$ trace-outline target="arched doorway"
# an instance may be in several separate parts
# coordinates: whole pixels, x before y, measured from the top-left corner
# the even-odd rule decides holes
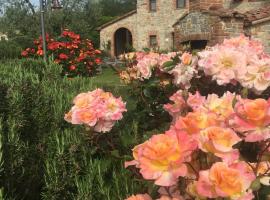
[[[128,29],[124,28],[121,28],[117,30],[114,35],[114,55],[117,56],[126,52],[128,52],[132,51],[132,35],[130,31]]]

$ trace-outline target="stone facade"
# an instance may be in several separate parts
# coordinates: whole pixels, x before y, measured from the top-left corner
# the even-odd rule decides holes
[[[115,44],[114,46],[115,38],[115,32],[120,28],[126,28],[131,32],[133,41],[132,42],[133,47],[137,50],[143,50],[143,48],[150,48],[149,39],[151,35],[157,35],[157,45],[160,50],[171,50],[173,46],[173,24],[183,15],[187,12],[187,4],[185,8],[179,9],[176,8],[176,0],[157,0],[157,11],[152,13],[149,9],[149,0],[137,0],[137,10],[133,14],[126,17],[106,26],[106,24],[100,28],[100,45],[101,49],[106,49],[106,44],[111,43],[110,53],[114,56],[115,52]]]
[[[263,23],[257,24],[254,25],[249,28],[249,34],[253,36],[252,37],[262,41],[264,44],[266,48],[267,52],[269,52],[270,54],[270,20],[268,21]]]
[[[236,1],[232,0],[190,0],[189,5],[190,5],[189,14],[178,20],[178,22],[174,25],[175,33],[175,39],[176,47],[181,49],[185,44],[186,41],[198,42],[207,40],[206,44],[210,46],[223,41],[226,38],[234,37],[243,34],[260,40],[265,43],[266,49],[270,53],[270,45],[269,41],[270,37],[270,1],[240,0]]]
[[[132,46],[137,50],[142,50],[150,47],[150,36],[156,35],[157,45],[160,50],[171,50],[174,48],[180,48],[185,42],[192,41],[207,41],[207,45],[213,45],[224,40],[226,38],[243,34],[262,40],[267,47],[267,49],[270,53],[270,1],[260,0],[186,0],[185,8],[176,8],[176,0],[157,0],[156,12],[149,11],[149,0],[137,0],[137,9],[119,18],[100,27],[100,33],[101,49],[106,49],[110,42],[110,54],[115,57],[115,43],[119,42],[119,37],[116,41],[116,31],[123,27],[132,34]],[[256,9],[265,8],[261,11]],[[263,11],[263,15],[259,14]]]

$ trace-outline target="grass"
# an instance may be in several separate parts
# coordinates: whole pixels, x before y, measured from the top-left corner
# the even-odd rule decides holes
[[[108,68],[103,69],[102,73],[99,75],[92,78],[94,86],[95,85],[113,85],[119,87],[121,87],[126,86],[120,82],[119,76],[117,72],[111,68],[110,67],[106,67]]]

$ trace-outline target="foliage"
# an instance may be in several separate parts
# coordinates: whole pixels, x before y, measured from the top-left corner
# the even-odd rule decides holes
[[[3,59],[7,59],[18,58],[20,55],[20,53],[22,50],[17,44],[16,42],[12,41],[1,40],[0,43],[0,58]]]
[[[164,109],[172,116],[170,127],[161,133],[155,134],[133,148],[133,154],[134,160],[125,163],[126,167],[134,165],[141,175],[143,179],[153,182],[156,186],[160,187],[158,191],[159,200],[208,199],[248,200],[269,198],[270,176],[269,172],[270,166],[269,154],[270,148],[270,103],[269,92],[270,56],[265,52],[262,44],[258,41],[243,36],[227,39],[223,43],[199,52],[198,56],[187,53],[176,53],[164,54],[135,52],[127,54],[122,56],[127,63],[128,68],[120,73],[121,79],[130,86],[138,85],[143,87],[152,85],[151,80],[156,79],[156,85],[162,86],[164,76],[166,76],[166,85],[173,84],[180,89],[170,97],[170,103],[163,105]],[[157,194],[150,193],[130,196],[128,200],[138,199],[151,200],[150,195],[157,198]],[[159,99],[158,95],[153,100]],[[147,104],[151,104],[150,100]]]
[[[132,119],[131,112],[125,115],[126,120],[118,123],[109,135],[102,135],[95,144],[90,142],[85,135],[85,131],[79,127],[74,127],[65,122],[63,118],[64,114],[70,108],[72,99],[77,93],[94,89],[98,86],[111,91],[117,96],[121,95],[126,102],[125,92],[119,82],[113,83],[107,80],[102,81],[100,76],[92,79],[80,78],[59,78],[61,66],[51,63],[45,66],[41,60],[29,60],[6,61],[0,65],[1,78],[0,83],[0,115],[2,119],[3,133],[2,131],[3,147],[4,169],[1,173],[2,180],[1,185],[5,196],[10,199],[123,199],[129,194],[136,193],[143,190],[145,184],[133,178],[131,173],[123,169],[124,156],[131,146],[139,142],[141,138],[138,132],[136,124]],[[109,72],[104,75],[110,77]]]
[[[93,41],[94,45],[97,47],[99,43],[99,34],[96,29],[101,25],[111,20],[116,17],[136,8],[136,0],[104,0],[100,1],[86,0],[62,0],[60,1],[63,7],[61,10],[51,10],[51,0],[48,0],[45,10],[45,26],[48,33],[53,36],[59,36],[64,29],[67,28],[76,32],[82,36],[82,38],[88,38]],[[20,38],[29,42],[28,38],[32,39],[37,38],[40,34],[40,13],[37,6],[33,5],[30,0],[0,0],[0,9],[2,12],[0,19],[0,32],[6,33],[10,39],[16,38]],[[30,46],[22,46],[18,41],[17,45],[22,47],[23,49]]]
[[[81,39],[80,35],[76,34],[73,32],[66,30],[64,30],[60,38],[56,39],[50,38],[50,36],[46,34],[46,40],[48,55],[54,57],[54,62],[59,64],[63,66],[62,75],[65,75],[69,77],[73,77],[78,75],[85,76],[92,76],[97,74],[98,70],[98,65],[102,62],[100,57],[101,51],[94,49],[92,42],[88,39],[84,40]],[[35,48],[28,48],[21,52],[22,57],[28,57],[33,56],[31,57],[43,56],[44,53],[42,43],[42,38],[40,37],[39,39],[34,41]]]

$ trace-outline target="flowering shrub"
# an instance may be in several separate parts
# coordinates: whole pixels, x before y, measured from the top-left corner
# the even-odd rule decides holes
[[[48,34],[46,36],[48,55],[52,55],[55,63],[60,63],[63,67],[63,75],[72,76],[80,75],[85,76],[91,76],[95,75],[98,71],[98,66],[102,61],[100,57],[101,51],[95,49],[91,41],[87,39],[83,41],[79,35],[67,30],[64,30],[60,38],[56,39],[50,38]],[[42,41],[41,36],[39,39],[34,41],[35,48],[28,48],[21,53],[22,57],[37,56],[43,56]]]
[[[154,53],[152,52],[148,53],[140,52],[130,53],[121,57],[122,59],[127,60],[129,64],[128,68],[120,73],[120,77],[124,82],[129,83],[135,80],[141,80],[139,81],[149,80],[150,78],[157,77],[161,79],[160,82],[161,85],[168,84],[173,81],[175,85],[181,86],[184,88],[189,88],[191,79],[198,73],[197,68],[197,57],[191,54],[186,52],[181,55],[180,56],[180,52],[173,52],[165,54]]]
[[[82,93],[75,97],[73,101],[74,105],[71,109],[65,116],[65,120],[73,124],[82,124],[93,129],[94,131],[99,132],[107,132],[111,130],[117,120],[121,120],[123,116],[122,113],[126,111],[125,105],[122,101],[121,97],[116,99],[110,92],[105,92],[101,89],[97,89],[93,91],[86,93]]]
[[[217,81],[218,85],[225,85],[225,84],[238,82],[244,87],[251,89],[257,93],[261,93],[270,86],[270,59],[269,55],[265,54],[263,46],[260,42],[250,39],[242,35],[241,37],[225,40],[222,45],[217,45],[213,47],[207,49],[199,53],[200,58],[199,65],[206,75],[212,76],[212,79]]]
[[[197,102],[201,102],[196,106],[189,104],[189,98],[185,99],[182,95],[181,103],[177,105],[181,108],[188,108],[189,112],[185,112],[179,113],[173,122],[169,130],[163,134],[155,135],[145,142],[137,146],[133,150],[134,161],[126,162],[126,167],[133,165],[140,169],[141,176],[147,180],[153,180],[156,185],[166,187],[178,186],[178,184],[185,185],[179,193],[183,194],[183,199],[189,199],[190,195],[196,198],[216,198],[220,197],[239,200],[253,199],[252,188],[252,183],[257,180],[260,180],[262,184],[265,184],[264,180],[268,180],[270,167],[262,158],[269,154],[267,150],[270,146],[269,135],[269,119],[270,115],[269,108],[269,100],[259,99],[245,99],[237,95],[228,92],[221,97],[210,95],[203,97],[198,93],[196,94]],[[244,144],[250,145],[255,144],[261,149],[258,153],[256,157],[257,162],[251,162],[241,151]],[[177,96],[180,97],[182,91],[178,91],[173,97]],[[194,98],[195,95],[190,94],[189,97]]]
[[[265,199],[265,188],[270,185],[270,166],[269,162],[270,148],[270,100],[268,90],[270,83],[270,56],[264,52],[263,44],[243,36],[237,38],[227,39],[223,43],[207,49],[198,53],[198,57],[189,53],[170,53],[165,55],[154,53],[133,53],[127,56],[129,68],[120,74],[121,79],[131,85],[135,83],[139,85],[152,84],[149,80],[156,78],[160,88],[165,86],[161,84],[166,76],[166,87],[173,85],[173,89],[166,93],[167,95],[174,90],[169,97],[169,101],[164,103],[163,109],[168,112],[172,119],[170,127],[162,133],[152,135],[144,142],[133,148],[133,160],[125,162],[125,167],[135,166],[135,170],[140,174],[142,179],[151,181],[163,191],[158,198],[155,193],[149,192],[157,199],[179,200],[186,199],[208,199],[249,200],[261,197]],[[150,196],[140,196],[141,199],[151,199]]]

